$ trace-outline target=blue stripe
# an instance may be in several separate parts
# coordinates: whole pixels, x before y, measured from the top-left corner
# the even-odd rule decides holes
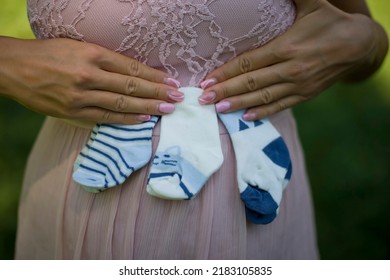
[[[188,197],[188,199],[191,199],[193,196],[193,194],[191,193],[183,182],[180,182],[180,186]]]
[[[177,164],[177,160],[166,160],[168,159],[161,161],[161,164],[166,165],[176,166]],[[154,163],[154,165],[158,165],[160,163]]]
[[[79,154],[90,160],[106,168],[109,172],[112,178],[117,182],[118,182],[115,177],[113,173],[109,167],[106,164],[91,157],[82,153]],[[115,161],[116,166],[121,176],[126,179],[128,177],[123,173],[121,171],[118,167],[118,166]],[[105,154],[99,151],[94,148],[90,148],[93,150],[106,156]]]
[[[148,122],[156,124],[158,122],[159,118],[158,116],[153,116]]]
[[[153,178],[168,177],[173,177],[174,175],[178,175],[181,180],[181,175],[175,172],[170,172],[168,173],[150,173],[149,178]]]
[[[109,172],[112,178],[115,180],[117,186],[118,185],[120,184],[118,180],[116,178],[112,172],[108,167],[107,169]]]
[[[152,139],[151,137],[147,137],[133,138],[125,138],[117,137],[107,133],[99,131],[99,134],[104,135],[113,139],[120,141],[124,141],[128,142],[133,141],[151,141]]]
[[[102,155],[112,161],[115,165],[119,171],[120,172],[121,172],[120,168],[117,162],[109,155],[91,146],[87,144],[86,146],[91,150]],[[96,139],[97,142],[101,142],[100,140]]]
[[[100,165],[107,168],[107,165],[102,162],[95,159],[81,152],[80,151],[80,155],[83,156],[83,157],[88,159],[98,164],[99,165]]]
[[[95,148],[88,145],[87,146],[89,149],[94,151],[104,156],[112,161],[115,165],[120,173],[122,177],[126,178],[127,176],[123,173],[122,173],[121,169],[116,160],[113,159],[110,155],[103,152]],[[128,169],[131,169],[133,172],[134,170],[134,168],[127,165],[127,164],[120,153],[120,152],[121,151],[117,150],[121,158],[121,159]],[[103,142],[97,139],[95,141],[100,143],[104,145],[106,145],[106,143]],[[115,149],[117,148],[111,146],[107,144],[107,145],[108,146]],[[107,166],[106,167],[109,169]]]
[[[153,127],[136,128],[131,128],[121,127],[107,124],[103,124],[105,125],[102,125],[102,127],[107,127],[117,130],[131,132],[135,132],[144,131],[153,130]]]
[[[85,164],[82,164],[78,167],[81,167],[87,170],[91,171],[95,173],[101,174],[101,175],[105,176],[105,173],[104,173],[100,171],[84,165]]]
[[[87,166],[83,164],[81,164],[80,167],[81,167],[92,172],[94,172],[100,174],[104,176],[106,176],[106,174],[100,171]],[[108,167],[107,169],[112,177],[118,186],[120,184],[117,179],[116,179],[114,175]],[[105,186],[109,186],[107,184],[107,180],[105,180],[106,182]]]
[[[83,164],[82,163],[79,167],[83,168],[89,171],[105,176],[106,174],[100,171],[87,166]],[[119,183],[113,175],[110,170],[109,171],[112,176],[112,177],[115,181],[118,186],[119,184]],[[107,188],[108,184],[108,183],[106,179],[105,180],[106,184],[105,185]]]
[[[117,152],[120,158],[125,165],[128,169],[132,169],[134,172],[134,168],[128,165],[124,158],[123,157],[119,149],[109,144],[98,139],[95,139],[95,141],[114,150]],[[103,154],[110,159],[117,165],[118,169],[120,169],[115,160],[110,156],[102,152],[87,145],[87,146],[96,151]]]
[[[161,164],[168,166],[174,166],[172,167],[177,166],[177,163],[162,162]],[[155,165],[157,165],[156,163]]]

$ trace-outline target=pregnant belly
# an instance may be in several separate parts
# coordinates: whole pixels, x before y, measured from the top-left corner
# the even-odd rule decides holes
[[[182,85],[197,86],[210,71],[243,52],[260,46],[286,31],[293,23],[295,16],[295,8],[291,0],[246,0],[244,5],[242,1],[227,0],[84,0],[28,0],[28,14],[33,31],[38,38],[48,38],[65,37],[97,44],[136,59],[150,66],[168,72],[181,81]]]

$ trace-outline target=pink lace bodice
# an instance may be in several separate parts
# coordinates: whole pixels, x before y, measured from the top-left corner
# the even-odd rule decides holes
[[[210,71],[243,52],[260,46],[284,32],[291,26],[295,18],[295,8],[292,0],[128,0],[28,0],[28,13],[30,22],[35,35],[41,39],[61,37],[65,37],[97,44],[134,58],[148,65],[162,70],[171,74],[185,86],[197,86]]]

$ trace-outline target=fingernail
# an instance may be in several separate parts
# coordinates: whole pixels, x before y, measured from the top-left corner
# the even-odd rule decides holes
[[[252,121],[256,120],[256,115],[252,113],[247,113],[243,115],[243,119],[246,121]]]
[[[165,78],[164,81],[165,84],[172,86],[176,88],[179,88],[180,86],[180,82],[178,80],[171,78]]]
[[[204,81],[200,84],[201,88],[204,90],[209,87],[216,84],[217,82],[218,81],[214,78],[210,79],[208,79]]]
[[[143,122],[148,121],[152,118],[151,117],[150,115],[138,115],[137,118],[138,120]]]
[[[168,93],[169,98],[175,101],[176,101],[180,102],[184,100],[184,94],[180,92],[176,91],[169,90]]]
[[[223,101],[216,104],[216,111],[219,112],[224,112],[230,109],[231,105],[230,102],[226,101]]]
[[[199,103],[205,105],[203,104],[207,104],[213,101],[216,97],[216,93],[214,92],[207,92],[203,94],[199,97]]]
[[[161,103],[160,105],[159,103],[158,110],[162,113],[171,113],[175,110],[175,106],[173,104],[169,103]]]

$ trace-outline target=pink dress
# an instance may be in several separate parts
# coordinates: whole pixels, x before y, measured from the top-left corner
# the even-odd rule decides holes
[[[16,259],[314,259],[318,257],[311,196],[295,121],[289,109],[270,117],[271,121],[283,137],[289,149],[293,164],[293,175],[283,197],[278,216],[270,225],[254,225],[246,220],[244,205],[240,199],[235,172],[235,157],[229,136],[221,123],[219,127],[224,160],[222,167],[212,176],[196,198],[189,201],[169,201],[150,196],[146,191],[146,182],[149,165],[134,173],[123,185],[98,194],[87,193],[72,180],[73,162],[88,139],[92,128],[49,117],[45,121],[30,155],[26,170],[20,203],[16,252]],[[293,23],[295,16],[295,8],[291,0],[248,0],[244,1],[224,0],[28,0],[29,19],[36,36],[41,39],[63,37],[95,43],[139,60],[146,64],[170,73],[185,86],[197,86],[210,71],[243,52],[263,45],[288,29]],[[153,149],[156,149],[159,139],[159,124],[153,132]]]

